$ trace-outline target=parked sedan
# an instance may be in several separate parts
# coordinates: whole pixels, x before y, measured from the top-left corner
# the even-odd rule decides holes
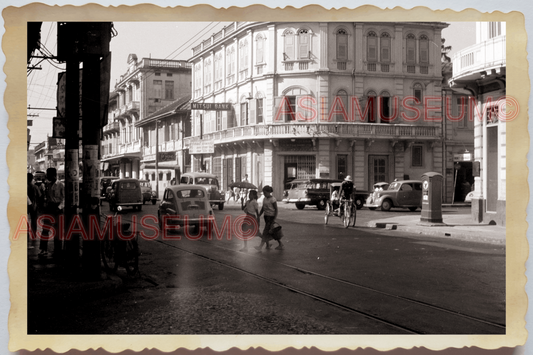
[[[365,206],[372,210],[379,208],[384,211],[389,211],[392,207],[407,208],[412,211],[416,211],[416,209],[422,207],[422,181],[416,180],[404,180],[392,182],[386,190],[375,192],[373,200],[366,203]]]
[[[200,185],[173,185],[166,188],[158,210],[158,218],[160,230],[163,230],[164,225],[167,226],[175,225],[184,226],[187,219],[187,225],[192,225],[198,230],[201,224],[207,227],[208,219],[213,216],[213,213],[206,188]]]

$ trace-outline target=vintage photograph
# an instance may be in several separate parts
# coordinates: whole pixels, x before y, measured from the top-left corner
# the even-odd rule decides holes
[[[260,343],[264,335],[304,336],[312,346],[314,337],[378,335],[471,336],[509,336],[507,256],[508,127],[520,116],[518,99],[507,93],[507,23],[503,21],[276,21],[229,21],[223,16],[219,21],[27,21],[27,215],[22,215],[12,238],[26,240],[27,268],[26,278],[25,332],[28,336],[111,335],[188,335],[197,336],[236,335]]]

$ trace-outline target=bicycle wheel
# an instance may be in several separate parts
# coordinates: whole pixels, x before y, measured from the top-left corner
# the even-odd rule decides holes
[[[349,224],[353,227],[355,226],[356,219],[357,207],[352,205],[351,210],[350,220]]]
[[[136,275],[139,269],[138,264],[139,253],[138,242],[137,240],[138,236],[133,239],[127,241],[126,250],[126,256],[125,267],[128,275]]]
[[[352,207],[347,204],[345,204],[343,218],[343,223],[345,228],[348,228],[350,223],[350,218]]]
[[[118,269],[118,264],[117,255],[114,242],[106,239],[101,242],[101,254],[104,265],[106,271],[114,272]]]
[[[331,208],[329,203],[327,203],[326,206],[325,214],[324,219],[325,225],[329,224],[328,223],[329,217],[331,213]]]

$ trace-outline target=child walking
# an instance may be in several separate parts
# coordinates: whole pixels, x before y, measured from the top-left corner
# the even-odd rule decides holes
[[[258,198],[257,191],[253,190],[250,190],[248,196],[248,200],[242,207],[243,211],[246,213],[247,217],[252,218],[257,222],[258,228],[260,223],[259,214],[259,210],[257,200]],[[239,251],[248,251],[247,244],[247,239],[244,239],[244,247]],[[253,230],[254,226],[250,227],[243,224],[243,232],[251,228]]]
[[[275,249],[279,250],[283,249],[283,245],[278,235],[273,235],[269,232],[278,215],[278,211],[277,200],[272,196],[273,188],[267,185],[263,187],[263,191],[264,197],[262,207],[259,216],[261,216],[264,212],[265,227],[263,231],[262,238],[260,245],[255,247],[259,252],[266,243],[266,250],[270,249],[270,239],[275,239],[279,245]]]

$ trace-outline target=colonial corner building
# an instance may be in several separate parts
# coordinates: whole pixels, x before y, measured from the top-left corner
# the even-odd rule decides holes
[[[441,32],[448,24],[439,22],[407,23],[323,23],[240,22],[232,24],[192,48],[192,68],[192,142],[208,139],[213,145],[211,154],[192,154],[192,170],[206,169],[220,177],[224,187],[247,174],[257,186],[272,185],[275,198],[281,198],[285,184],[295,178],[323,177],[338,178],[351,175],[358,190],[369,190],[374,183],[399,179],[419,179],[423,173],[431,171],[440,172],[445,176],[444,201],[464,200],[464,195],[456,192],[458,175],[461,180],[473,180],[471,157],[465,151],[473,152],[473,121],[454,122],[443,119],[445,98],[449,97],[451,114],[457,115],[459,98],[470,94],[465,91],[443,90],[443,77],[441,61]],[[468,162],[455,170],[453,157],[457,155]],[[217,108],[216,104],[232,106],[230,110]],[[435,99],[429,111],[427,98]],[[417,112],[427,113],[427,117],[416,117]],[[401,105],[407,97],[409,107]]]

